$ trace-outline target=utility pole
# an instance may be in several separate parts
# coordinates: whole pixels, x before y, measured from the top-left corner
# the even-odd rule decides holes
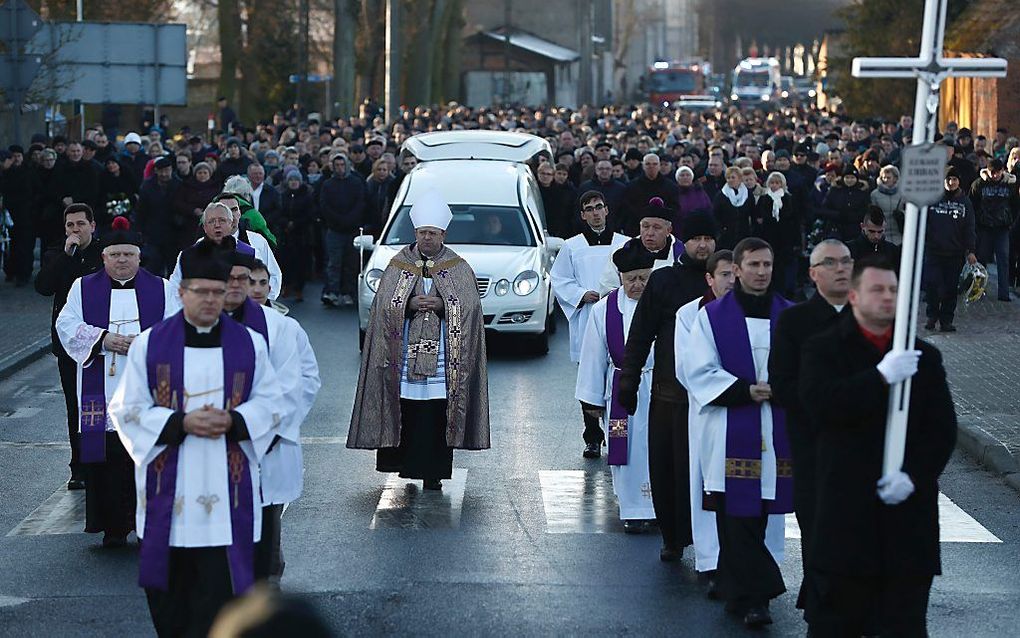
[[[579,64],[578,100],[578,106],[592,103],[592,24],[591,3],[586,0],[577,0],[576,4],[579,27],[579,53],[580,57]]]
[[[508,105],[512,100],[513,92],[511,89],[511,45],[512,20],[512,0],[504,0],[504,27],[505,31],[504,62],[503,95],[503,102]]]
[[[301,107],[307,107],[303,103],[307,95],[307,86],[309,70],[309,17],[310,11],[309,0],[300,0],[299,15],[301,37],[300,50],[300,69],[299,81],[296,88],[296,96],[295,101]],[[326,116],[330,115],[327,109]]]
[[[385,117],[388,124],[392,124],[398,117],[400,105],[399,92],[400,70],[400,29],[399,0],[387,0],[386,7],[385,68]]]

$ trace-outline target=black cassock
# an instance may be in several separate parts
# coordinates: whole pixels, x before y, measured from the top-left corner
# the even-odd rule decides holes
[[[98,463],[87,463],[82,465],[86,479],[86,515],[85,532],[90,533],[104,532],[110,536],[119,537],[125,536],[135,529],[136,500],[135,489],[134,464],[124,448],[116,432],[106,432],[106,461]]]
[[[932,577],[941,573],[938,514],[938,479],[954,449],[957,422],[939,350],[919,339],[914,346],[922,352],[918,372],[913,378],[903,470],[915,484],[915,492],[900,505],[888,506],[878,498],[876,484],[881,479],[889,389],[876,367],[884,355],[863,334],[852,312],[845,314],[836,325],[806,342],[801,363],[800,397],[809,417],[818,427],[817,458],[817,509],[806,573],[810,571],[809,588],[804,593],[807,619],[814,635],[903,635],[925,635],[925,616]]]

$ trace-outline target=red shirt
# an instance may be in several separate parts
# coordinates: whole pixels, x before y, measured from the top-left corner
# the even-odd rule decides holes
[[[859,330],[866,340],[881,352],[883,353],[887,352],[890,346],[893,334],[893,327],[889,327],[886,331],[880,334],[876,334],[869,331],[859,325]]]

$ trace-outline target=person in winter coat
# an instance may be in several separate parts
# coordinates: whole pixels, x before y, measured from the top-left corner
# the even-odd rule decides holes
[[[283,222],[281,241],[282,266],[287,284],[286,296],[292,296],[295,302],[303,302],[303,289],[309,275],[312,263],[312,249],[316,240],[315,220],[317,215],[315,198],[313,189],[302,181],[301,172],[295,167],[288,167],[281,188],[281,218]]]
[[[104,170],[100,176],[100,198],[103,204],[93,212],[100,235],[109,229],[115,215],[110,203],[128,201],[128,209],[120,214],[130,217],[137,206],[138,192],[138,186],[129,170],[122,165],[116,155],[110,153],[104,163]]]
[[[83,159],[83,148],[80,142],[73,141],[68,144],[64,162],[58,162],[56,169],[57,175],[55,186],[60,190],[56,194],[60,199],[63,207],[69,206],[73,203],[84,203],[90,206],[94,211],[105,207],[105,202],[101,202],[99,182],[99,172],[96,168],[94,163]]]
[[[972,202],[960,186],[960,178],[955,169],[949,168],[944,182],[945,192],[939,203],[928,207],[923,278],[926,302],[926,330],[934,330],[937,322],[943,332],[956,332],[953,322],[957,301],[959,279],[965,260],[971,264],[976,263],[976,222]]]
[[[361,178],[351,173],[347,156],[336,152],[331,158],[332,176],[322,184],[318,200],[319,211],[326,227],[325,242],[328,259],[326,280],[321,299],[326,306],[350,306],[354,305],[355,284],[357,269],[357,254],[351,242],[364,223],[365,197],[365,185]]]
[[[898,182],[900,177],[898,168],[890,164],[881,168],[878,175],[877,187],[871,192],[870,197],[871,204],[881,209],[885,217],[885,240],[897,245],[902,244],[902,234],[906,201],[899,192]]]
[[[539,164],[537,171],[537,178],[546,218],[547,229],[550,235],[565,239],[576,234],[574,214],[577,204],[576,193],[568,183],[563,184],[557,183],[555,178],[556,168],[549,162]],[[581,221],[578,213],[577,220]]]
[[[366,192],[365,219],[364,230],[378,239],[388,218],[392,201],[391,196],[395,179],[389,171],[388,161],[381,158],[373,162],[371,174],[366,181]]]
[[[867,182],[862,180],[855,169],[847,168],[839,181],[830,188],[823,201],[822,207],[818,212],[819,216],[825,219],[834,225],[838,238],[845,242],[853,240],[859,234],[860,224],[870,204],[870,195]]]
[[[773,290],[788,298],[792,298],[796,287],[797,259],[802,247],[801,214],[796,197],[788,191],[786,177],[778,170],[767,175],[765,187],[767,192],[758,201],[751,219],[750,234],[762,238],[771,245],[774,257],[773,272]]]
[[[174,205],[174,214],[179,224],[180,231],[177,242],[178,250],[182,250],[195,242],[201,232],[200,227],[200,218],[206,207],[219,192],[219,186],[212,178],[213,171],[210,165],[204,162],[200,162],[194,166],[189,177],[183,181],[176,194]]]
[[[237,138],[229,138],[226,144],[226,152],[220,163],[218,170],[218,181],[225,182],[227,178],[236,175],[246,175],[248,166],[253,161],[244,154],[239,141]]]
[[[690,167],[682,166],[676,170],[674,176],[678,189],[678,207],[672,227],[673,234],[678,238],[683,236],[682,228],[685,218],[700,212],[709,213],[713,211],[713,203],[701,184],[694,182],[694,172]]]
[[[621,221],[620,232],[631,237],[637,236],[639,232],[639,223],[645,208],[653,197],[660,197],[668,210],[676,210],[678,203],[678,188],[674,181],[660,174],[660,159],[656,154],[647,153],[642,160],[642,174],[628,184],[625,194],[625,204]]]
[[[977,238],[976,253],[978,260],[987,265],[994,259],[998,272],[997,281],[999,301],[1010,302],[1010,280],[1008,276],[1010,260],[1010,231],[1020,212],[1020,193],[1018,189],[1016,176],[1005,171],[1005,166],[1001,159],[992,159],[987,169],[980,170],[980,178],[973,183],[970,193],[970,198],[974,206]]]
[[[594,175],[592,179],[582,183],[576,192],[583,193],[594,190],[602,194],[604,202],[611,211],[622,211],[626,188],[626,184],[613,176],[613,165],[610,160],[602,159],[596,162]],[[575,234],[582,231],[585,224],[580,216],[580,207],[576,198],[573,203],[573,222],[569,230]],[[546,208],[547,216],[550,209]],[[573,235],[568,233],[567,237]]]
[[[5,170],[0,171],[0,192],[3,196],[3,205],[9,211],[14,225],[11,230],[10,258],[3,261],[7,281],[12,282],[19,286],[25,286],[31,278],[34,262],[34,251],[36,240],[36,215],[41,193],[36,173],[25,157],[23,147],[14,145],[9,148],[11,156],[11,165]]]
[[[736,243],[748,235],[751,217],[755,207],[755,200],[750,191],[743,181],[742,169],[731,167],[726,170],[726,183],[715,197],[713,204],[713,216],[719,228],[718,238],[716,244],[718,249],[732,250]]]

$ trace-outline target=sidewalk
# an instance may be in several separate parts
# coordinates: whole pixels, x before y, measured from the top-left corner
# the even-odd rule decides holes
[[[50,315],[53,298],[39,295],[31,285],[17,289],[13,284],[0,283],[0,329],[2,333],[0,340],[0,379],[8,377],[29,362],[49,352],[50,344]]]
[[[1004,476],[1011,486],[1020,491],[1020,298],[1008,303],[996,301],[994,275],[987,286],[989,294],[974,304],[959,304],[956,323],[959,331],[953,334],[929,333],[921,328],[918,334],[942,351],[959,418],[959,445],[989,469]]]

